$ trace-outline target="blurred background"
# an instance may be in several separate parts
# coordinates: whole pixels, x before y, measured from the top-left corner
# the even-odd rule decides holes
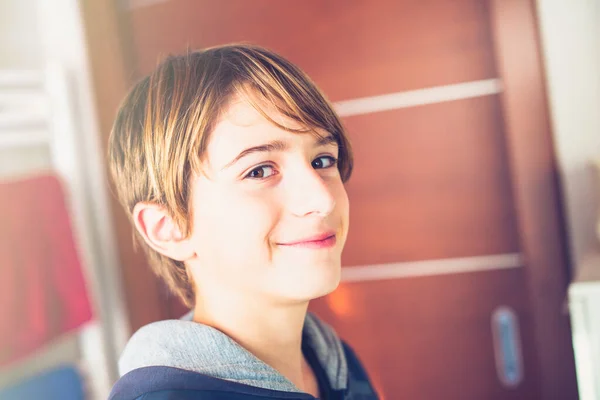
[[[310,309],[331,324],[357,350],[381,396],[386,399],[600,399],[600,261],[596,231],[600,153],[600,0],[383,0],[377,1],[153,0],[0,0],[0,399],[105,399],[118,376],[116,362],[129,336],[141,326],[156,320],[180,317],[186,310],[151,273],[141,252],[134,251],[129,223],[109,189],[105,158],[106,142],[118,105],[130,86],[166,55],[240,40],[269,47],[303,68],[331,99],[349,132],[355,154],[355,172],[347,187],[351,202],[352,226],[344,255],[343,283],[333,294],[313,302]]]

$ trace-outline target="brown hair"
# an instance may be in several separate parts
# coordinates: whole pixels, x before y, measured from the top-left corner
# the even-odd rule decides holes
[[[353,164],[351,148],[340,120],[327,100],[310,79],[298,68],[280,56],[266,49],[250,45],[238,44],[215,47],[178,56],[169,56],[149,75],[135,85],[121,104],[110,136],[108,161],[118,197],[131,220],[134,206],[139,202],[152,202],[163,206],[178,225],[185,236],[190,234],[189,181],[191,176],[200,171],[200,165],[214,123],[234,95],[244,95],[263,116],[279,127],[289,131],[317,133],[318,128],[334,136],[339,146],[338,169],[344,182],[350,177]],[[182,299],[187,306],[193,307],[195,301],[194,286],[183,262],[171,259],[146,246],[138,233],[137,238],[142,244],[154,272],[165,280],[169,288]],[[297,122],[301,129],[292,129],[275,121],[261,108],[261,104],[272,105],[281,114]]]

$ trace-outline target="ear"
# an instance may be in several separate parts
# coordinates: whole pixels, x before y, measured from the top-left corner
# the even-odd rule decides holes
[[[133,210],[133,220],[136,228],[149,246],[153,249],[161,254],[178,261],[184,261],[194,256],[194,252],[193,247],[189,239],[184,238],[181,231],[164,207],[153,203],[141,202],[136,204]]]

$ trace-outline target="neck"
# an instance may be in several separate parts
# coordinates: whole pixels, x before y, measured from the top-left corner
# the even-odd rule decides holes
[[[304,358],[301,347],[302,341],[302,331],[307,311],[308,302],[284,305],[253,297],[252,301],[230,292],[225,295],[220,287],[218,296],[212,296],[204,286],[196,293],[202,293],[202,297],[197,300],[194,310],[194,321],[219,329],[261,360],[276,370],[293,383],[299,390],[307,392],[314,392],[314,388],[310,387],[310,378],[311,370]]]

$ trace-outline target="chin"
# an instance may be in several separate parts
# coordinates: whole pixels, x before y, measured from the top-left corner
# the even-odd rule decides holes
[[[300,301],[308,301],[328,295],[332,292],[339,286],[341,279],[341,268],[339,265],[335,267],[315,268],[307,268],[303,277],[299,279],[289,282],[289,289],[288,296]]]

